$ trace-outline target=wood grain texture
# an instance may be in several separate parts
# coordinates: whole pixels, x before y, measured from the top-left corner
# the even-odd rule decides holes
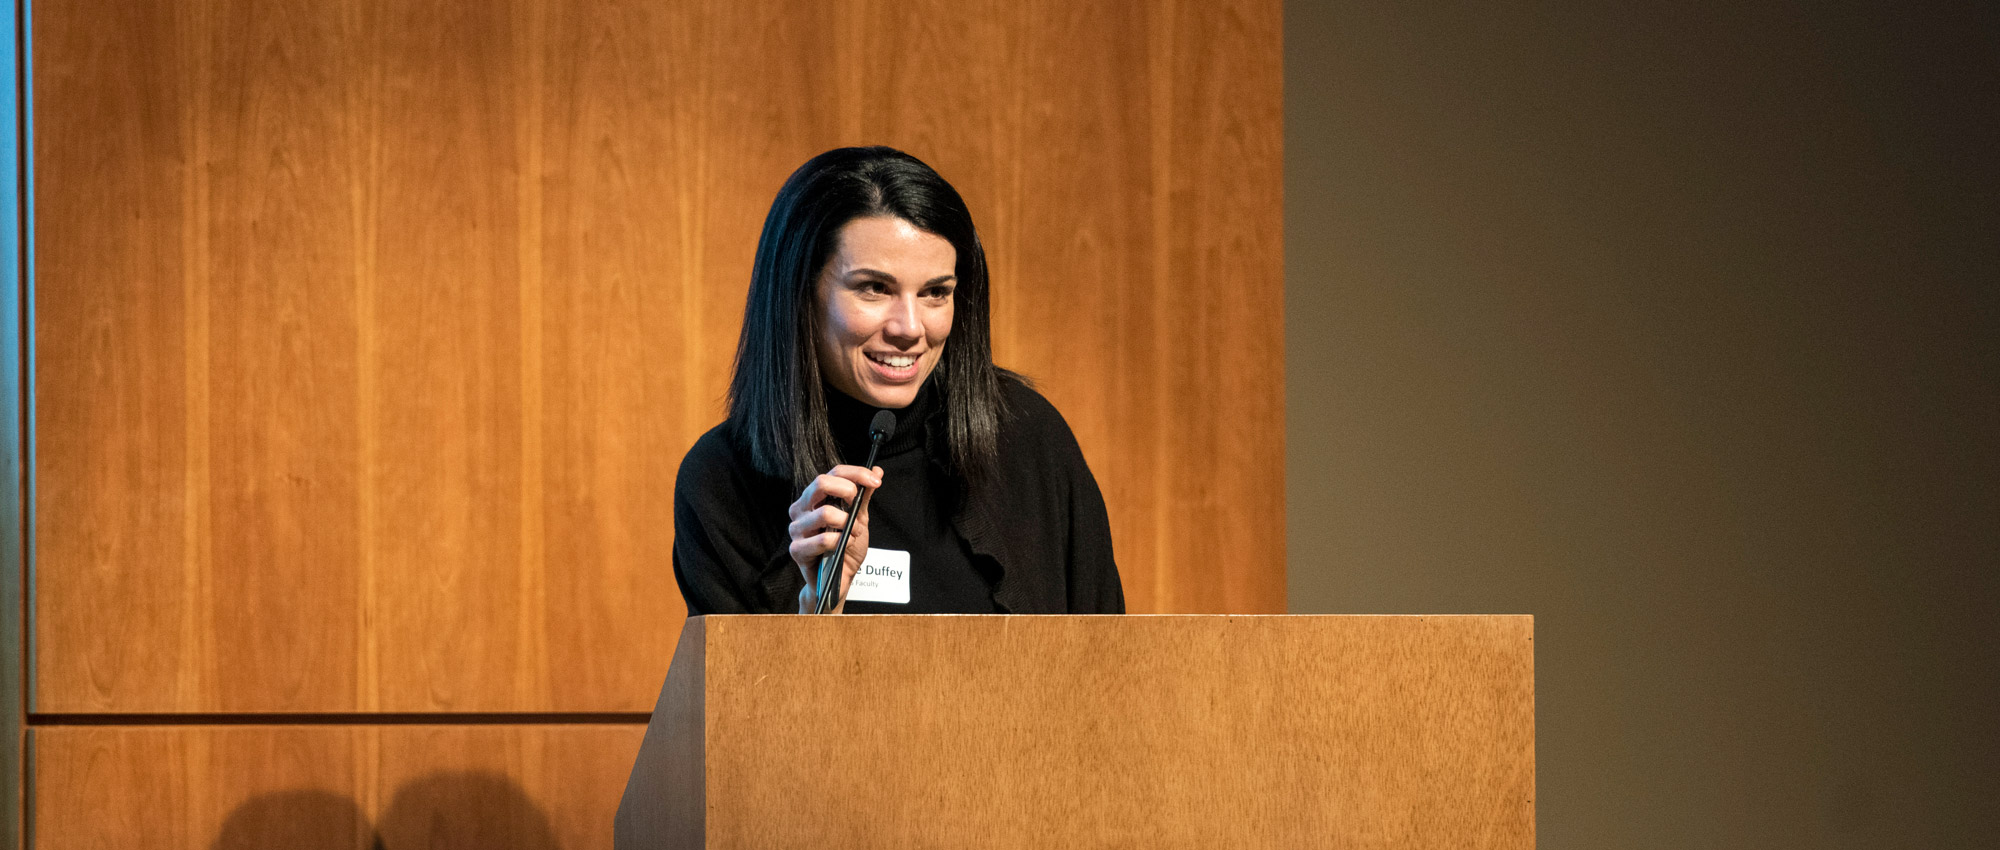
[[[706,793],[707,745],[705,712],[707,689],[706,670],[708,617],[691,618],[681,631],[672,667],[651,715],[639,751],[623,791],[614,819],[614,844],[622,849],[649,845],[686,846],[698,844],[705,831],[708,803]]]
[[[202,663],[184,630],[202,594],[190,566],[190,477],[187,327],[190,311],[183,288],[192,215],[186,184],[192,147],[186,113],[193,103],[181,23],[166,6],[98,2],[35,16],[37,274],[34,293],[35,469],[36,613],[35,653],[43,668],[61,670],[59,683],[38,675],[32,687],[66,705],[106,706],[121,696],[164,705],[183,701],[183,676]],[[47,109],[44,97],[70,97],[66,110]]]
[[[37,200],[37,711],[616,711],[648,708],[684,614],[670,572],[672,475],[685,448],[720,417],[755,237],[771,195],[798,162],[837,144],[887,142],[927,158],[968,197],[994,267],[997,358],[1033,377],[1069,419],[1104,490],[1132,610],[1272,612],[1284,610],[1279,8],[1275,0],[1186,3],[737,2],[208,0],[180,4],[79,0],[36,10]]]
[[[32,796],[35,850],[263,850],[370,850],[374,848],[460,848],[486,850],[545,850],[610,846],[612,813],[643,730],[636,726],[332,727],[42,727],[33,731],[37,767]]]
[[[191,532],[181,544],[182,572],[201,591],[181,632],[204,681],[183,686],[204,708],[304,710],[335,701],[352,705],[357,685],[359,585],[350,578],[360,555],[357,342],[355,201],[344,180],[365,137],[346,117],[351,97],[343,78],[354,66],[343,45],[356,28],[334,5],[295,4],[283,15],[263,14],[257,2],[232,0],[189,15],[189,54],[209,60],[180,70],[194,79],[191,132],[196,153],[184,187],[193,205],[190,261],[181,274],[188,296],[187,421],[190,449],[186,496]],[[229,79],[285,79],[283,86],[231,85]]]
[[[494,704],[527,704],[534,680],[519,676],[542,635],[529,611],[541,577],[522,567],[522,265],[520,261],[519,150],[514,118],[526,80],[511,3],[414,2],[388,5],[378,33],[380,92],[369,100],[379,111],[379,148],[370,178],[378,187],[372,274],[363,287],[370,333],[361,358],[375,379],[367,422],[369,581],[373,587],[375,662],[380,682],[377,705],[463,710]]]
[[[705,836],[678,830],[640,835],[640,789],[628,787],[621,814],[621,846],[796,847],[834,846],[1429,847],[1534,847],[1535,755],[1533,625],[1530,617],[941,617],[707,618],[689,631],[661,696],[661,708],[633,772],[662,812],[705,810]],[[705,784],[675,780],[672,761],[697,748],[705,754]]]

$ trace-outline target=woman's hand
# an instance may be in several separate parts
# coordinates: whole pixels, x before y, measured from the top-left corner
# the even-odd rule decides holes
[[[871,490],[881,486],[883,471],[879,465],[871,470],[849,465],[839,465],[814,479],[789,508],[789,554],[807,580],[799,595],[799,613],[813,613],[818,602],[816,565],[823,556],[834,549],[849,515],[848,508],[856,504],[865,488]],[[845,555],[840,578],[840,605],[834,612],[844,609],[846,593],[868,550],[868,510],[864,504],[854,526]]]

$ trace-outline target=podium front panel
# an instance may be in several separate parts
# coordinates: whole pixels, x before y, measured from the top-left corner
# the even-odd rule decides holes
[[[684,666],[701,657],[699,729],[683,707],[679,730],[653,730],[662,740],[700,736],[705,763],[698,785],[702,814],[700,847],[940,846],[1533,847],[1534,744],[1532,619],[1525,616],[1171,616],[1063,617],[855,616],[851,617],[713,617],[691,622],[687,639],[705,642],[702,653],[683,645],[666,690],[672,695]]]

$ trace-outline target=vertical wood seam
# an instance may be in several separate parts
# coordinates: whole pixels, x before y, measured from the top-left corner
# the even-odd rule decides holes
[[[545,61],[546,17],[541,3],[528,2],[518,14],[527,19],[526,26],[517,26],[516,48],[525,60],[525,120],[517,125],[522,157],[517,179],[521,377],[519,595],[515,698],[519,706],[548,705],[554,700],[553,683],[548,681],[547,640],[548,613],[545,546],[544,365],[543,295],[546,284],[543,258],[542,195]]]
[[[209,212],[206,127],[211,105],[208,90],[210,59],[206,48],[211,22],[204,4],[188,4],[181,13],[182,78],[191,95],[183,100],[181,112],[184,145],[182,255],[183,362],[185,389],[183,433],[186,467],[184,471],[182,576],[183,580],[182,633],[176,653],[201,659],[203,664],[178,663],[176,686],[180,704],[223,708],[221,692],[216,688],[212,586],[208,522],[211,493],[209,379],[210,327],[209,298]],[[104,704],[115,704],[112,695],[106,694]]]
[[[1172,192],[1173,109],[1175,101],[1174,51],[1176,9],[1172,1],[1152,3],[1148,65],[1150,86],[1151,152],[1151,315],[1153,330],[1154,367],[1151,371],[1154,437],[1150,517],[1154,554],[1151,611],[1158,613],[1176,612],[1172,593],[1178,549],[1172,545],[1176,521],[1166,513],[1167,506],[1179,503],[1175,496],[1171,444],[1174,434],[1172,400],[1175,341],[1171,335],[1173,219]]]
[[[365,143],[365,160],[350,184],[354,220],[356,312],[356,387],[359,541],[357,552],[358,645],[355,702],[361,711],[380,711],[380,648],[378,634],[377,550],[379,523],[376,489],[378,406],[376,318],[376,290],[380,192],[378,183],[382,158],[381,117],[385,73],[378,16],[365,8],[350,25],[358,32],[356,64],[362,69],[363,89],[348,112],[366,117],[358,131]]]

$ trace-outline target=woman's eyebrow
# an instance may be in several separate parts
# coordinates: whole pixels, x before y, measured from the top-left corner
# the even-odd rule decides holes
[[[892,281],[898,280],[895,276],[888,273],[864,267],[849,270],[845,275],[850,278],[865,276],[873,276]],[[927,281],[924,286],[933,286],[949,282],[953,282],[957,279],[955,274],[945,274]]]

